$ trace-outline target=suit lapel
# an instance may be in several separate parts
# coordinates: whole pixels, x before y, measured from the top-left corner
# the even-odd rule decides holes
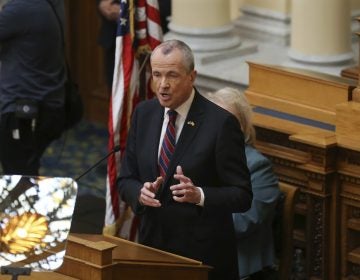
[[[157,178],[159,176],[158,165],[158,150],[163,119],[164,113],[164,108],[160,106],[160,103],[159,105],[156,109],[153,120],[149,125],[152,127],[152,131],[150,140],[149,141],[149,147],[148,151],[152,151],[150,156],[152,163],[151,162],[153,178]]]

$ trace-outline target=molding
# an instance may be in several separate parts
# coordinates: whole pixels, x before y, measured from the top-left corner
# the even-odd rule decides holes
[[[241,9],[243,14],[234,22],[236,29],[237,33],[242,37],[258,40],[265,42],[271,42],[285,46],[289,45],[290,39],[291,30],[290,25],[290,15],[285,14],[267,9],[258,8],[256,7],[246,6]]]
[[[340,54],[334,55],[310,55],[301,53],[292,49],[288,49],[288,56],[292,59],[296,61],[315,64],[339,64],[350,61],[354,59],[354,53],[352,52],[348,52]]]
[[[289,14],[283,13],[276,11],[268,9],[246,5],[242,7],[241,10],[244,14],[247,14],[260,17],[269,19],[281,22],[282,21],[286,22],[290,22],[290,18],[291,18]]]
[[[218,36],[218,35],[230,33],[234,28],[233,24],[230,24],[221,26],[205,28],[189,27],[182,26],[175,24],[171,21],[168,26],[170,31],[174,32],[175,33],[197,36]]]
[[[185,42],[191,47],[194,52],[210,52],[228,50],[240,46],[241,42],[239,36],[233,33],[234,29],[233,25],[226,25],[221,27],[207,28],[192,28],[182,27],[169,23],[169,32],[165,34],[164,38],[165,40],[172,39],[177,39],[181,40]]]

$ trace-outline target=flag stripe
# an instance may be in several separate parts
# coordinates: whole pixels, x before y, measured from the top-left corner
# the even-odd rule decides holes
[[[107,227],[115,226],[114,232],[109,232],[115,235],[119,232],[116,226],[121,217],[125,217],[127,212],[128,206],[119,198],[116,183],[119,174],[121,158],[125,149],[127,135],[133,110],[140,100],[139,87],[139,62],[137,58],[140,51],[147,50],[152,51],[162,40],[162,33],[160,21],[160,16],[157,0],[122,0],[120,3],[120,15],[118,23],[116,43],[115,62],[112,90],[109,107],[109,118],[108,123],[109,137],[108,148],[111,152],[116,145],[120,145],[120,152],[109,157],[108,162],[108,172],[106,180],[106,209],[104,233]],[[124,224],[129,225],[128,232],[122,235],[133,241],[138,221],[132,216],[131,221],[125,221]],[[153,93],[150,90],[149,74],[145,74],[147,80],[145,88],[146,92],[145,97],[152,97]]]

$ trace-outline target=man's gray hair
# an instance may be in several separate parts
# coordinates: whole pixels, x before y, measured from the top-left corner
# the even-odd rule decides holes
[[[183,55],[183,62],[186,69],[187,73],[189,73],[193,70],[195,66],[194,57],[193,53],[191,49],[187,44],[182,41],[174,39],[170,40],[168,40],[163,42],[154,49],[152,53],[153,54],[154,52],[160,50],[163,55],[167,55],[171,53],[174,49],[177,49],[181,51]]]

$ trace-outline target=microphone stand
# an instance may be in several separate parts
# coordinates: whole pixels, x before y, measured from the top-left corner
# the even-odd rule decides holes
[[[10,279],[14,280],[17,280],[19,275],[30,275],[32,270],[31,267],[18,267],[6,266],[2,266],[1,269],[1,274],[4,275],[10,275],[13,277]]]
[[[75,181],[77,181],[92,170],[96,167],[103,161],[113,154],[119,151],[120,151],[120,145],[118,145],[114,147],[107,155],[102,158],[88,169],[83,173],[76,178]]]

